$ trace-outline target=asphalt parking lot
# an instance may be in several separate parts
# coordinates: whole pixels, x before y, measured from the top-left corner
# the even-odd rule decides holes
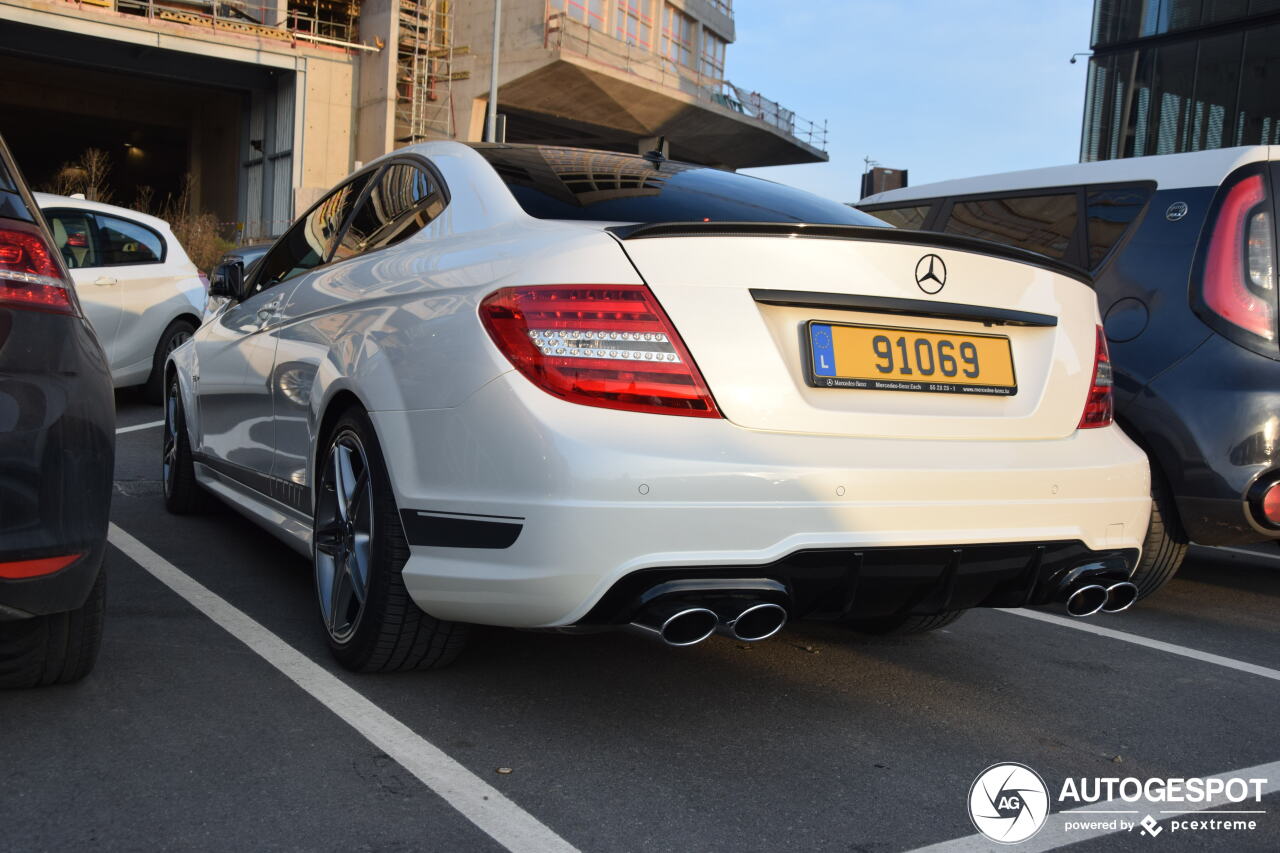
[[[984,850],[965,807],[976,774],[995,762],[1016,761],[1035,769],[1055,791],[1066,777],[1187,777],[1261,774],[1270,780],[1261,801],[1227,807],[1258,812],[1253,831],[1176,830],[1164,814],[1155,837],[1134,831],[1087,835],[1064,833],[1059,815],[1021,849],[1142,850],[1280,850],[1280,561],[1195,554],[1173,585],[1124,615],[1074,622],[993,611],[973,612],[946,630],[912,638],[866,639],[823,625],[796,624],[771,641],[747,647],[719,637],[690,649],[669,649],[628,634],[576,636],[487,629],[459,663],[441,672],[355,677],[332,664],[315,617],[308,563],[229,510],[183,519],[164,514],[158,479],[159,410],[121,393],[106,636],[96,671],[78,686],[0,693],[0,850],[147,849],[266,850],[898,851],[938,844],[949,850]],[[1135,822],[1160,807],[1112,806]],[[1122,634],[1095,634],[1078,627],[1099,626]]]

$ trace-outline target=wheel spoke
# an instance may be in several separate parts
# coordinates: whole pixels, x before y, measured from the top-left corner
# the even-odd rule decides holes
[[[337,554],[341,534],[338,522],[331,521],[323,526],[317,526],[314,535],[315,546],[318,552],[334,558]]]
[[[330,632],[335,636],[351,624],[348,614],[352,597],[354,593],[351,576],[344,559],[335,565],[330,620]]]
[[[322,616],[327,627],[332,629],[333,596],[333,582],[336,565],[334,557],[329,554],[317,553],[315,557],[315,567],[317,587],[321,604]]]
[[[363,603],[368,582],[371,553],[371,535],[358,532],[354,535],[349,564],[359,600]]]
[[[339,518],[344,522],[349,521],[350,517],[349,503],[354,476],[351,469],[350,452],[343,444],[339,443],[334,446],[331,456],[331,465],[333,469],[334,488],[337,501],[337,509]]]
[[[369,497],[368,493],[369,487],[368,471],[363,469],[355,481],[347,507],[350,520],[356,521],[362,517],[362,512],[367,506]]]

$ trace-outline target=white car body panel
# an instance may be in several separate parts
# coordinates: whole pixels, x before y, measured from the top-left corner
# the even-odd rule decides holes
[[[1070,164],[949,180],[895,189],[865,197],[857,202],[858,207],[923,199],[1039,189],[1087,183],[1100,184],[1138,179],[1155,181],[1160,189],[1192,188],[1218,185],[1226,175],[1247,164],[1280,159],[1280,146],[1259,145],[1205,150],[1197,152],[1149,156]]]
[[[739,428],[726,421],[619,412],[562,402],[531,386],[520,374],[508,373],[457,408],[418,412],[376,412],[371,415],[385,446],[403,447],[391,469],[399,506],[491,517],[525,518],[524,530],[510,549],[416,548],[404,571],[405,582],[420,607],[441,618],[525,627],[574,624],[613,582],[632,571],[663,566],[763,565],[801,548],[924,545],[1079,539],[1092,548],[1140,548],[1150,511],[1147,459],[1115,428],[1084,430],[1055,441],[928,441],[777,433]]]
[[[909,438],[1062,438],[1074,432],[1092,376],[1097,312],[1095,295],[1083,285],[1064,286],[1060,274],[964,251],[935,250],[947,266],[947,283],[937,301],[1015,309],[1059,318],[1058,326],[1047,328],[984,325],[980,322],[768,305],[754,301],[749,290],[775,288],[899,298],[921,298],[913,275],[923,250],[919,246],[858,241],[781,239],[770,237],[683,237],[636,240],[626,249],[690,347],[726,418],[743,427],[797,432]],[[914,393],[848,393],[805,385],[796,331],[806,320],[1006,335],[1011,339],[1019,392],[1008,397]]]
[[[525,214],[489,164],[467,146],[443,141],[414,146],[389,156],[425,156],[441,173],[452,197],[439,217],[401,244],[313,269],[234,306],[222,306],[170,360],[178,375],[199,481],[302,553],[309,553],[309,511],[318,433],[336,398],[359,401],[374,423],[401,512],[521,520],[522,530],[510,548],[415,546],[402,575],[415,602],[438,618],[521,627],[566,626],[580,620],[616,580],[636,570],[665,566],[759,566],[802,548],[1076,540],[1093,549],[1140,549],[1150,510],[1147,458],[1116,427],[1076,431],[1092,375],[1096,308],[1086,285],[1045,269],[959,251],[870,241],[712,237],[619,241],[599,223],[537,220]],[[670,315],[727,418],[705,419],[608,410],[555,399],[515,371],[481,326],[477,306],[493,290],[514,285],[647,282]],[[1014,339],[1020,393],[1001,398],[808,388],[799,377],[796,324],[806,318],[886,324],[886,315],[780,309],[753,301],[750,286],[918,297],[912,271],[924,251],[938,251],[949,267],[947,301],[1011,307],[1061,318],[1056,328],[996,327]],[[964,331],[982,324],[911,317],[910,327]]]
[[[166,247],[164,262],[102,266],[71,267],[70,271],[78,298],[106,353],[116,388],[145,383],[151,372],[157,347],[166,328],[179,317],[188,317],[194,326],[199,326],[206,299],[206,289],[198,271],[164,220],[122,207],[44,193],[36,193],[35,198],[42,211],[59,210],[100,213],[141,224],[158,233]]]

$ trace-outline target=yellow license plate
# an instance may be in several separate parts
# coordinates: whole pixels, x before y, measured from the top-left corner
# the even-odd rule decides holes
[[[1008,396],[1016,394],[1017,385],[1010,343],[1007,336],[965,334],[928,330],[830,323],[810,321],[807,328],[810,357],[809,384],[816,387],[830,387]]]

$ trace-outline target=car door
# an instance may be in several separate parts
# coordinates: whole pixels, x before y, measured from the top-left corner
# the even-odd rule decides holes
[[[208,320],[195,340],[197,367],[195,387],[199,417],[199,452],[205,462],[248,487],[271,495],[270,476],[275,447],[275,424],[273,418],[273,371],[282,307],[309,272],[327,261],[341,226],[368,176],[364,175],[346,183],[320,201],[272,246],[246,284],[243,298],[229,302]]]
[[[425,227],[443,210],[446,199],[441,181],[416,159],[391,161],[380,170],[361,199],[324,269],[315,271],[291,295],[284,309],[283,325],[276,354],[275,382],[276,456],[273,469],[275,480],[306,487],[314,437],[310,417],[313,383],[323,361],[334,351],[345,353],[360,351],[360,338],[367,330],[370,314],[359,303],[372,291],[396,283],[380,263],[377,251],[406,239]]]
[[[97,228],[93,215],[88,211],[59,208],[44,211],[54,237],[55,244],[70,272],[78,299],[114,371],[117,365],[114,357],[115,340],[123,305],[118,280],[112,272],[103,268],[96,232]]]

